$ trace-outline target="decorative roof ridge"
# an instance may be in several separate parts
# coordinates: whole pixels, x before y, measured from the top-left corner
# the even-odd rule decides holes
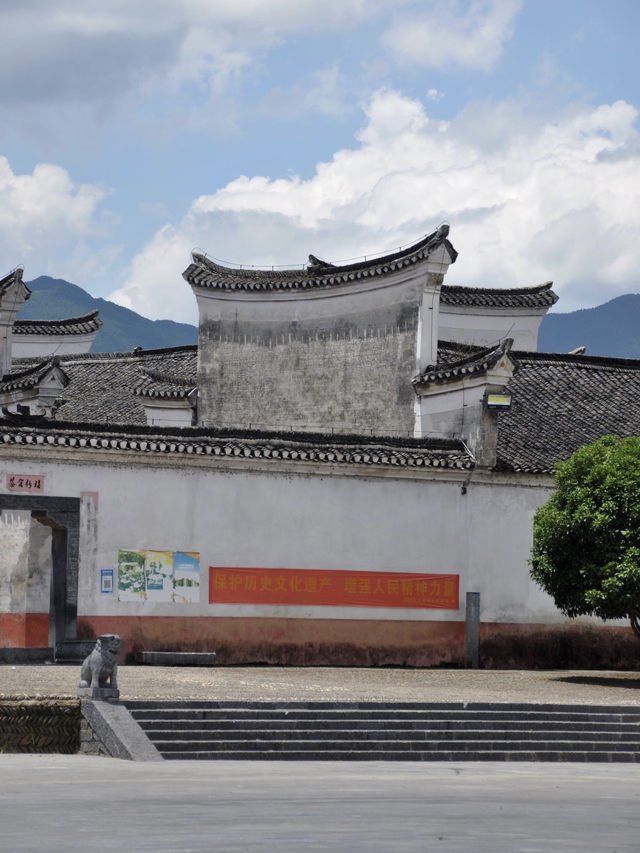
[[[392,439],[366,437],[360,445],[347,440],[349,436],[313,436],[302,433],[276,437],[265,434],[223,436],[220,432],[185,428],[179,431],[155,427],[151,430],[135,429],[96,428],[92,425],[51,423],[31,426],[18,425],[12,417],[11,422],[0,420],[0,444],[11,444],[65,447],[83,449],[169,453],[223,457],[274,459],[298,462],[337,464],[358,464],[399,467],[427,467],[453,469],[469,469],[474,467],[473,459],[461,442],[453,440],[408,440],[398,443]]]
[[[459,360],[450,362],[442,366],[436,365],[430,365],[423,372],[412,379],[414,387],[435,383],[440,383],[455,379],[468,374],[482,374],[495,365],[502,356],[509,353],[513,342],[512,338],[505,338],[497,344],[471,354]]]
[[[448,239],[449,225],[442,225],[435,231],[408,247],[385,255],[345,265],[335,265],[317,259],[313,255],[309,255],[309,263],[305,269],[292,268],[280,270],[228,267],[218,263],[199,252],[192,252],[192,262],[183,273],[183,278],[193,286],[227,289],[268,290],[327,286],[334,286],[362,277],[381,275],[426,258],[431,250],[445,243],[452,261],[456,261],[457,253]]]
[[[640,370],[640,359],[568,353],[529,351],[514,351],[510,353],[516,361],[536,361],[573,364],[585,367],[596,367],[600,366],[617,367],[636,370]]]
[[[37,326],[42,326],[54,333],[58,329],[63,329],[65,332],[75,334],[83,334],[89,331],[97,330],[103,325],[102,321],[98,318],[99,309],[96,309],[83,315],[70,318],[58,319],[30,319],[26,318],[20,319],[16,319],[13,325],[13,332],[20,334],[29,334],[28,327]],[[94,328],[88,329],[69,329],[63,327],[77,327],[89,324]]]
[[[13,283],[16,282],[21,284],[26,292],[25,300],[29,298],[31,294],[31,291],[23,280],[23,267],[18,266],[0,279],[0,295]]]

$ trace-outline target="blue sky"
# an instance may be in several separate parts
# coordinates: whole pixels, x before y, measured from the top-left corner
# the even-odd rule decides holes
[[[4,120],[0,128],[0,271],[24,264],[26,279],[47,274],[67,279],[151,317],[196,321],[195,300],[181,276],[194,246],[230,263],[302,265],[310,252],[334,262],[407,244],[448,220],[459,259],[446,278],[449,283],[490,286],[527,286],[553,279],[562,311],[587,307],[640,288],[640,138],[638,134],[640,5],[634,0],[368,0],[150,0],[4,0],[0,7],[3,49],[0,59],[0,91]]]

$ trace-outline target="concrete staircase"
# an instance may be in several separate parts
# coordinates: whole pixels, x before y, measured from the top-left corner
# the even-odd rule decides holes
[[[630,707],[463,703],[433,704],[285,702],[127,701],[130,712],[165,759],[183,759],[461,761],[494,760],[624,762],[640,762],[640,708]]]

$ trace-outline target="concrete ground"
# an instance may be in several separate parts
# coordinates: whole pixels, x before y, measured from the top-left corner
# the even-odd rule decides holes
[[[432,853],[636,853],[640,848],[640,765],[615,764],[322,762],[174,761],[147,764],[100,757],[0,754],[0,851],[25,851],[193,851],[287,853],[302,851],[339,851],[343,853]],[[127,666],[120,669],[121,698],[191,698],[231,700],[281,700],[529,702],[640,705],[640,673],[567,671],[552,672],[250,667],[174,668]],[[0,697],[75,696],[79,673],[78,666],[0,666]]]
[[[144,764],[87,756],[0,755],[0,849],[8,853],[45,850],[49,853],[81,851],[193,851],[285,853],[304,851],[339,851],[343,853],[441,853],[636,853],[640,847],[640,765],[612,765],[468,763],[445,764],[265,762],[182,761]]]
[[[520,702],[616,705],[640,705],[640,672],[596,671],[530,671],[506,670],[329,668],[325,667],[169,667],[123,666],[119,670],[119,685],[122,699],[167,698],[186,699],[251,700],[446,702]],[[79,666],[15,665],[0,665],[0,697],[75,697],[79,676]]]

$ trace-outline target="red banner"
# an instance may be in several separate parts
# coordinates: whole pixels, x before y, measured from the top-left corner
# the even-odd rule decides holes
[[[389,572],[373,572],[338,570],[322,570],[210,567],[209,588],[209,604],[222,604],[299,605],[437,609],[457,610],[459,606],[459,576],[450,574],[424,574]]]

